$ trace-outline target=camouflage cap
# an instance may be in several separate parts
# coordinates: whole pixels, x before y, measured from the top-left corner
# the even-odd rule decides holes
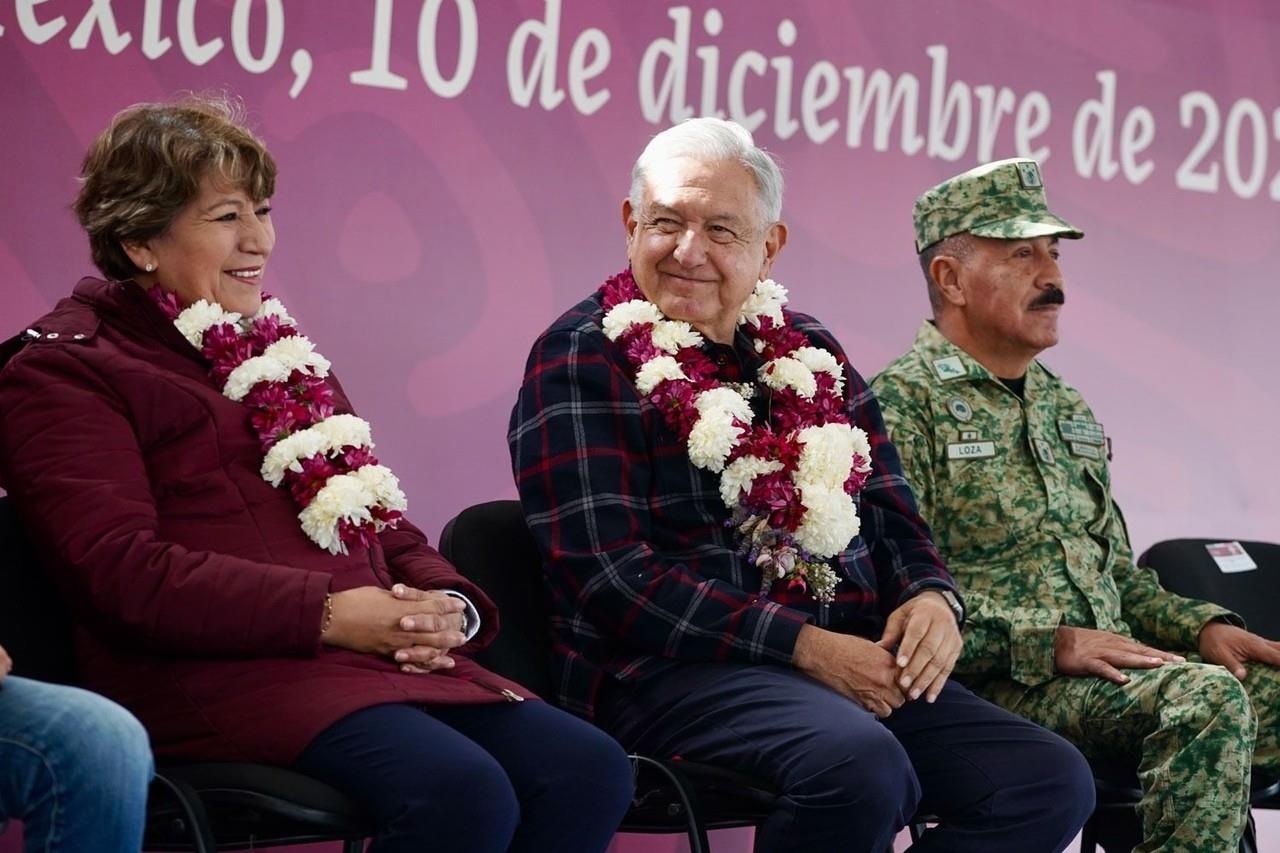
[[[917,253],[951,235],[968,232],[977,236],[1007,239],[1053,236],[1075,239],[1083,237],[1083,232],[1049,211],[1038,164],[1032,159],[1016,158],[984,164],[947,180],[925,192],[915,201],[913,213]]]

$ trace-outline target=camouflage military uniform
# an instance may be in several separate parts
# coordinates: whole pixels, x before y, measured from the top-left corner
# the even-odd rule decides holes
[[[1243,687],[1224,668],[1195,662],[1127,672],[1131,682],[1119,686],[1100,678],[1055,676],[1053,642],[1057,625],[1096,628],[1132,637],[1183,655],[1196,649],[1199,631],[1210,619],[1240,620],[1219,606],[1179,597],[1160,588],[1153,572],[1135,567],[1123,519],[1111,496],[1107,439],[1079,394],[1037,361],[1028,368],[1022,400],[970,356],[949,342],[930,321],[923,323],[913,348],[872,381],[890,433],[940,551],[963,589],[970,610],[957,677],[981,695],[1069,738],[1090,758],[1133,757],[1146,793],[1140,808],[1146,839],[1138,851],[1169,850],[1221,853],[1235,848],[1245,820],[1251,752],[1257,766],[1280,770],[1277,713],[1280,708],[1280,673],[1259,663],[1251,665]]]

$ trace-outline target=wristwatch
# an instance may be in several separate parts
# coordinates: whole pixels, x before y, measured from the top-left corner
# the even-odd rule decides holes
[[[953,591],[945,589],[939,589],[935,591],[938,591],[944,599],[952,611],[957,621],[957,625],[963,625],[965,614],[964,606]]]

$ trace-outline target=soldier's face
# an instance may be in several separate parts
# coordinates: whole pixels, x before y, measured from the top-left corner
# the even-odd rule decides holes
[[[970,333],[990,346],[1000,349],[1015,349],[1036,354],[1058,342],[1058,320],[1064,299],[1063,279],[1059,265],[1059,245],[1057,236],[1009,240],[974,237],[973,249],[961,263],[958,283],[966,300],[962,308]]]
[[[760,279],[767,278],[774,259],[786,241],[786,227],[779,222],[766,227],[760,221],[758,189],[752,174],[735,161],[705,161],[681,157],[660,162],[648,170],[646,191],[640,210],[633,209],[628,199],[622,208],[627,237],[627,252],[638,287],[668,318],[687,321],[713,341],[730,343],[740,310]]]

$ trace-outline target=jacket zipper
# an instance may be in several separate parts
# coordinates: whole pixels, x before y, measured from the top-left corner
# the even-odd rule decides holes
[[[472,678],[463,678],[467,681],[503,696],[509,702],[522,702],[526,699],[508,688],[502,688],[478,679]]]

